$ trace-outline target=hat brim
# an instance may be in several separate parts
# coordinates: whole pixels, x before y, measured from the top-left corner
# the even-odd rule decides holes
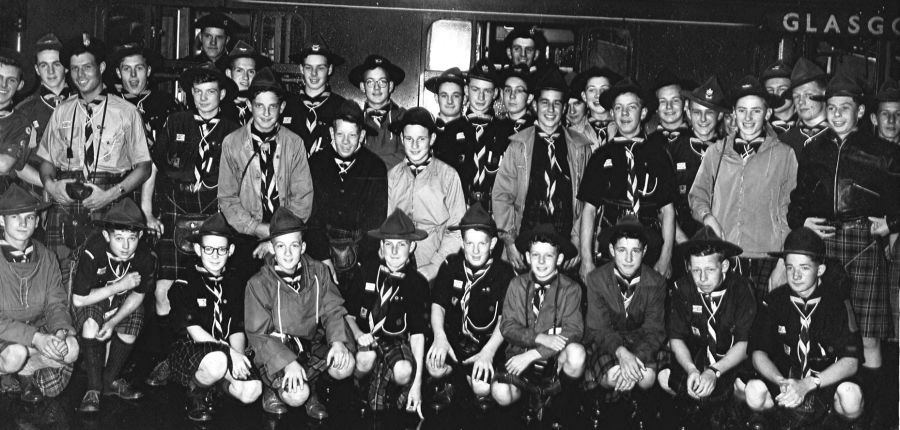
[[[384,233],[379,229],[375,229],[367,231],[367,235],[373,238],[381,240],[402,240],[419,241],[423,240],[427,237],[427,233],[424,231],[416,228],[413,233],[395,234]]]
[[[622,94],[631,93],[636,94],[641,100],[643,106],[647,108],[648,102],[646,95],[641,88],[635,85],[626,85],[628,86],[614,87],[602,93],[599,98],[599,102],[604,109],[611,111],[616,98]]]
[[[771,252],[767,253],[769,256],[777,258],[785,258],[789,254],[794,254],[805,255],[813,258],[817,258],[824,259],[826,255],[806,250],[786,250],[778,252]]]
[[[485,74],[478,72],[470,72],[463,73],[464,78],[465,78],[467,83],[474,79],[489,82],[496,86],[500,85],[500,81],[499,77],[496,73],[490,74]]]
[[[130,56],[136,55],[140,55],[144,57],[148,66],[160,71],[163,66],[163,59],[161,55],[151,50],[140,47],[136,47],[128,49],[114,52],[108,56],[107,60],[108,67],[115,69],[120,65],[121,61]]]
[[[883,92],[875,95],[872,99],[874,103],[896,102],[900,102],[900,90],[895,91]]]
[[[126,222],[116,222],[101,220],[92,221],[94,225],[103,229],[121,229],[128,230],[147,231],[151,230],[147,225],[142,223]]]
[[[686,257],[688,257],[700,250],[711,248],[716,249],[726,257],[724,258],[729,258],[743,254],[743,249],[736,245],[723,240],[693,239],[678,245]]]
[[[301,225],[303,226],[299,226],[292,228],[278,231],[264,238],[258,240],[259,243],[269,241],[277,237],[292,233],[299,232],[304,232],[309,228],[305,225]]]
[[[385,70],[391,82],[396,86],[402,83],[405,78],[405,72],[399,67],[391,63],[386,63],[377,65],[365,63],[352,68],[349,74],[348,79],[356,88],[363,82],[365,73],[376,68],[381,68]]]
[[[795,82],[792,81],[788,88],[785,90],[785,94],[791,94],[794,89],[801,86],[813,81],[820,80],[827,80],[829,76],[825,73],[816,75],[808,76]]]
[[[648,239],[647,228],[641,225],[631,224],[626,224],[622,225],[616,225],[603,229],[598,236],[598,244],[602,247],[601,251],[605,252],[605,247],[611,244],[612,238],[617,235],[625,233],[624,234],[640,239],[645,245],[648,244]]]
[[[231,232],[209,231],[199,232],[193,233],[185,237],[185,241],[192,243],[201,243],[203,237],[208,236],[214,236],[223,237],[227,239],[231,242],[235,239],[236,235]]]
[[[826,92],[825,94],[821,95],[811,96],[810,99],[815,101],[824,102],[833,97],[849,97],[853,98],[858,101],[864,100],[864,94],[860,93],[856,93],[848,90],[840,90],[830,93]]]
[[[500,232],[503,232],[503,230],[498,229],[496,225],[486,224],[462,224],[448,227],[448,230],[453,231],[461,231],[465,230],[474,229],[488,232],[489,234],[496,235]]]
[[[238,91],[236,96],[248,98],[252,97],[254,93],[265,92],[272,92],[276,94],[282,98],[286,93],[282,87],[273,85],[263,85],[255,86],[251,85],[247,90]]]
[[[425,124],[418,121],[409,121],[409,122],[401,120],[396,121],[390,124],[388,128],[393,133],[399,135],[402,133],[404,128],[408,125],[418,125],[428,129],[429,133],[434,133],[437,131],[437,127],[434,123],[430,124]]]
[[[230,99],[239,95],[237,84],[223,72],[217,68],[212,69],[195,67],[187,70],[181,74],[178,81],[184,91],[189,95],[191,94],[191,89],[193,85],[193,80],[201,73],[211,73],[215,75],[220,85],[220,90],[223,89],[226,91],[226,99]]]
[[[551,237],[556,244],[559,251],[562,254],[567,258],[572,258],[578,255],[576,247],[574,246],[569,238],[564,237],[558,233],[554,232]],[[531,242],[536,234],[533,230],[518,237],[515,242],[515,246],[523,255],[528,253]],[[539,232],[543,235],[549,233],[545,232]]]
[[[325,57],[328,63],[332,67],[338,67],[342,65],[346,62],[344,58],[336,54],[328,52],[327,53],[319,52],[298,52],[300,53],[291,54],[289,57],[289,61],[293,64],[298,64],[302,63],[305,58],[311,55],[319,55]]]
[[[460,77],[459,78],[452,76],[437,76],[429,79],[425,81],[424,86],[429,92],[436,94],[438,93],[441,85],[448,82],[458,84],[460,88],[465,89],[466,87],[466,82],[464,78]]]
[[[30,212],[40,212],[46,210],[53,204],[49,202],[39,202],[41,203],[5,209],[0,209],[0,216],[18,214]]]
[[[707,108],[712,109],[718,112],[725,113],[732,111],[732,109],[730,106],[720,105],[695,96],[692,93],[692,91],[683,90],[681,94],[686,99],[694,103],[698,104]]]
[[[730,99],[731,106],[735,106],[739,99],[750,96],[755,96],[763,99],[769,108],[774,109],[781,107],[787,101],[783,98],[769,93],[765,91],[750,90],[746,91],[735,92]]]

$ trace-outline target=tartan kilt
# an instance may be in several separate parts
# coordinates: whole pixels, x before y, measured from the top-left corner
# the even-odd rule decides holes
[[[320,337],[319,333],[323,330],[317,330],[317,334],[312,341],[303,340],[292,336],[285,336],[288,340],[283,343],[294,353],[297,354],[297,361],[305,371],[307,383],[314,384],[322,373],[325,372],[328,366],[326,359],[330,346],[324,339],[324,332]],[[284,369],[280,370],[271,377],[266,369],[264,365],[259,367],[260,378],[265,385],[277,391],[281,390],[281,381],[284,375]],[[303,346],[301,351],[297,341]]]
[[[591,390],[599,386],[600,382],[609,371],[611,369],[618,364],[617,358],[612,354],[601,353],[592,350],[586,363],[585,380],[585,389]],[[653,362],[645,362],[643,366],[654,370],[658,369],[662,366],[674,361],[671,354],[667,348],[663,347],[655,353]]]
[[[176,239],[176,226],[179,221],[198,221],[198,225],[204,220],[218,212],[217,189],[204,189],[194,193],[172,188],[171,190],[157,191],[157,200],[160,210],[160,220],[164,226],[164,233],[157,242],[156,248],[159,264],[158,279],[178,279],[186,268],[192,268],[197,259],[193,251],[187,252],[179,248],[180,237]]]
[[[71,378],[74,368],[74,363],[58,367],[46,367],[39,369],[33,374],[34,384],[45,397],[57,397],[66,388]],[[0,340],[0,351],[4,350],[9,346],[17,343]]]
[[[68,254],[77,249],[96,228],[89,222],[101,219],[109,207],[92,212],[85,208],[81,201],[76,201],[71,204],[61,204],[56,202],[48,209],[46,219],[46,246],[55,251],[62,246]],[[90,182],[102,189],[106,190],[118,184],[126,177],[128,173],[95,172],[90,175]],[[59,171],[56,179],[76,179],[84,182],[84,174],[80,171]],[[115,200],[127,197],[132,198],[136,203],[140,204],[139,188]],[[66,228],[70,226],[75,228]]]
[[[450,342],[459,362],[455,363],[447,361],[454,369],[454,371],[462,370],[465,376],[471,375],[474,367],[474,363],[466,364],[461,364],[466,360],[479,353],[487,342],[487,340],[476,342],[470,338],[461,335],[455,340]],[[495,375],[505,370],[505,355],[499,353],[500,347],[493,357],[492,365]],[[484,381],[491,384],[492,380]]]
[[[389,391],[399,390],[399,394],[396,399],[396,405],[398,409],[404,410],[411,384],[404,387],[395,387],[393,379],[394,375],[393,368],[400,361],[408,361],[412,367],[412,373],[415,374],[416,368],[416,361],[411,349],[410,344],[406,337],[392,337],[382,336],[377,339],[376,352],[380,358],[376,363],[368,388],[367,402],[371,410],[378,411],[387,409],[394,393]]]
[[[825,239],[827,257],[836,259],[842,263],[852,281],[851,288],[851,300],[862,336],[872,338],[886,338],[892,333],[890,303],[890,299],[886,282],[888,278],[886,261],[881,247],[870,232],[870,221],[863,220],[850,224],[845,224],[842,229],[838,229],[833,237]]]
[[[113,297],[113,301],[106,299],[94,304],[75,308],[76,329],[80,332],[84,324],[89,319],[93,319],[100,327],[107,319],[104,314],[110,313],[110,311],[118,308],[124,304],[125,298],[129,294],[121,294]],[[144,316],[144,306],[138,306],[134,311],[115,326],[115,331],[122,334],[131,335],[135,336],[139,335],[143,326]],[[113,314],[109,314],[110,318]]]
[[[893,315],[893,329],[892,340],[897,340],[900,336],[900,240],[897,240],[894,245],[891,254],[889,281],[888,286],[889,286],[890,304]]]
[[[230,354],[230,346],[219,342],[195,342],[189,339],[184,338],[178,340],[173,346],[171,352],[167,358],[171,371],[172,378],[184,387],[188,387],[195,379],[195,375],[202,360],[209,354],[215,352],[221,352],[225,354],[227,358],[227,372],[231,372],[232,368],[232,360]],[[250,365],[250,380],[259,380],[260,378],[255,366]]]

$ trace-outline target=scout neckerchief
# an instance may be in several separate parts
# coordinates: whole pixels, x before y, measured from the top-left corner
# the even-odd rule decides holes
[[[558,272],[556,272],[546,280],[542,281],[536,279],[533,273],[530,274],[530,278],[533,285],[534,291],[532,303],[532,310],[536,319],[537,319],[546,295],[550,285],[558,279]]]
[[[824,120],[813,126],[807,126],[804,122],[800,121],[800,130],[801,134],[805,137],[804,146],[808,145],[811,142],[817,137],[823,133],[828,129],[828,122]]]
[[[588,120],[588,123],[598,136],[600,135],[602,131],[606,130],[608,126],[611,121],[610,119],[592,119],[594,118]]]
[[[513,134],[517,133],[530,126],[534,124],[534,118],[527,112],[521,117],[513,121]]]
[[[468,261],[464,260],[463,265],[466,280],[464,285],[463,294],[460,303],[462,311],[462,333],[477,342],[477,340],[469,328],[468,323],[469,302],[471,297],[471,292],[475,285],[483,279],[489,270],[492,264],[492,259],[489,258],[488,261],[479,268],[475,268],[471,267]]]
[[[773,119],[770,122],[770,124],[776,132],[778,134],[784,133],[794,126],[797,122],[798,117],[796,113],[790,117],[786,120],[779,119],[773,115]]]
[[[419,164],[413,164],[407,157],[406,162],[407,166],[409,167],[412,174],[415,177],[427,168],[432,160],[432,156],[429,154],[425,160]]]
[[[28,242],[24,250],[20,250],[5,240],[0,239],[0,250],[8,262],[13,263],[25,263],[29,261],[33,251],[33,246],[30,240]]]
[[[466,114],[466,118],[471,125],[473,126],[475,130],[476,140],[480,140],[483,133],[487,126],[492,122],[494,117],[491,111],[485,113],[469,112]]]
[[[254,150],[259,156],[259,167],[262,173],[261,178],[260,188],[262,199],[263,219],[269,219],[272,215],[279,205],[279,194],[274,165],[277,142],[276,138],[279,130],[278,125],[272,130],[265,133],[256,130],[255,125],[251,124],[251,138]]]
[[[623,136],[617,136],[612,139],[612,142],[623,145],[626,158],[626,164],[628,169],[627,176],[628,185],[626,191],[626,197],[630,204],[632,213],[638,214],[640,209],[639,182],[638,175],[636,169],[636,161],[634,152],[635,146],[643,144],[645,138],[639,137],[628,138]]]
[[[674,144],[680,136],[688,131],[686,126],[682,125],[675,129],[671,130],[665,129],[662,125],[658,125],[656,130],[666,137],[668,145]]]
[[[342,182],[345,180],[350,168],[355,164],[359,150],[352,154],[347,158],[341,157],[335,148],[335,154],[333,158],[338,168],[338,173],[339,177]]]
[[[809,367],[808,358],[810,351],[810,337],[809,333],[812,317],[821,301],[821,297],[817,297],[806,300],[796,296],[790,296],[791,303],[799,315],[800,323],[801,323],[797,346],[797,352],[798,358],[801,364],[801,377],[805,377],[809,375],[811,369]]]
[[[206,289],[214,296],[213,307],[213,318],[211,324],[211,335],[217,340],[226,340],[230,334],[230,322],[228,328],[224,327],[222,305],[224,304],[223,293],[224,291],[221,283],[223,279],[222,275],[214,275],[202,266],[196,264],[195,269],[200,275]]]
[[[100,150],[100,146],[105,127],[106,116],[108,108],[108,96],[105,87],[92,101],[85,103],[80,99],[76,107],[73,112],[73,125],[72,130],[73,134],[75,121],[79,107],[85,110],[85,116],[83,137],[84,149],[84,160],[85,178],[89,178],[90,169],[93,165],[95,173],[99,162],[99,156],[94,156],[99,154]],[[95,110],[103,103],[103,109],[97,141],[97,149],[94,148],[93,131],[95,127],[93,118]],[[70,136],[69,147],[67,153],[68,158],[72,158],[72,136]]]
[[[7,104],[9,105],[0,108],[0,119],[6,118],[7,117],[13,113],[14,107],[12,103]]]
[[[376,128],[381,128],[382,124],[388,113],[390,108],[390,104],[384,106],[388,109],[382,109],[369,107],[366,103],[365,118],[372,121],[376,126]]]
[[[299,293],[303,285],[303,269],[301,261],[292,272],[287,272],[277,265],[274,266],[274,270],[277,276],[289,287],[296,292]]]
[[[708,293],[704,292],[697,287],[697,291],[701,298],[702,305],[708,315],[706,326],[708,334],[707,341],[707,356],[710,365],[717,361],[716,357],[717,343],[717,334],[714,325],[717,322],[715,317],[723,298],[728,289],[722,288]]]
[[[309,96],[306,92],[301,92],[299,97],[307,109],[305,117],[305,123],[312,139],[316,139],[312,143],[308,153],[310,156],[322,149],[322,136],[315,136],[314,132],[319,125],[318,118],[317,109],[327,102],[331,95],[330,89],[326,87],[325,91],[314,97]]]
[[[131,268],[131,261],[135,254],[133,254],[126,258],[121,258],[117,257],[110,252],[106,250],[109,272],[113,275],[114,279],[107,281],[107,285],[120,281],[125,276],[128,274]],[[109,297],[108,301],[111,306],[115,296],[121,295],[127,293],[128,289]],[[107,315],[114,315],[118,308],[118,307],[108,310]]]
[[[628,308],[634,296],[634,293],[641,280],[641,272],[640,267],[632,276],[627,277],[620,272],[618,268],[614,268],[614,277],[618,287],[619,287],[620,293],[626,313],[626,319],[628,314]]]
[[[123,98],[133,104],[138,110],[142,117],[146,112],[144,106],[144,102],[147,100],[151,93],[150,89],[145,89],[137,94],[133,94],[127,91],[121,92]]]
[[[737,153],[741,155],[742,159],[746,160],[758,151],[758,150],[765,140],[765,134],[760,135],[748,141],[739,136],[735,137],[733,148]]]
[[[369,313],[368,318],[370,333],[374,335],[378,331],[382,330],[387,318],[390,302],[398,293],[400,289],[400,283],[405,277],[405,273],[401,271],[392,271],[382,263],[376,275],[376,291],[378,296],[374,303],[372,310]]]
[[[548,167],[544,174],[544,178],[546,187],[546,205],[549,215],[553,215],[556,207],[553,203],[553,198],[556,192],[556,187],[558,180],[564,178],[563,170],[556,156],[556,141],[560,136],[560,132],[556,131],[552,133],[547,133],[536,127],[538,137],[544,140],[546,144],[548,153]]]
[[[42,84],[40,87],[39,93],[42,101],[45,105],[52,109],[54,109],[59,106],[59,104],[70,96],[71,92],[68,86],[63,87],[58,95],[53,93],[51,90]]]
[[[697,155],[701,158],[705,155],[707,149],[715,143],[719,139],[715,132],[710,140],[704,140],[695,136],[693,132],[689,141],[691,150]]]
[[[237,110],[237,115],[240,125],[246,125],[252,118],[252,111],[249,105],[247,98],[243,97],[237,97],[233,101]]]
[[[211,173],[213,165],[213,158],[211,152],[213,142],[209,142],[207,139],[212,133],[220,121],[217,111],[215,116],[207,120],[198,114],[194,114],[194,120],[198,127],[200,132],[200,141],[198,145],[198,153],[195,159],[194,164],[195,187],[199,187],[202,183],[204,178]]]

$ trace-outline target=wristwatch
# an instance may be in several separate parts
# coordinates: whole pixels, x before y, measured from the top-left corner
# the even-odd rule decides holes
[[[712,370],[714,373],[717,379],[721,377],[721,371],[713,365],[711,365],[707,367],[708,370]]]
[[[120,195],[124,195],[126,192],[125,187],[120,184],[117,185],[118,192],[119,190]]]

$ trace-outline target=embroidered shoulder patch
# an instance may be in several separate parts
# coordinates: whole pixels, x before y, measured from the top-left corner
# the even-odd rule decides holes
[[[292,117],[288,116],[282,118],[282,123],[286,125],[292,123]]]

